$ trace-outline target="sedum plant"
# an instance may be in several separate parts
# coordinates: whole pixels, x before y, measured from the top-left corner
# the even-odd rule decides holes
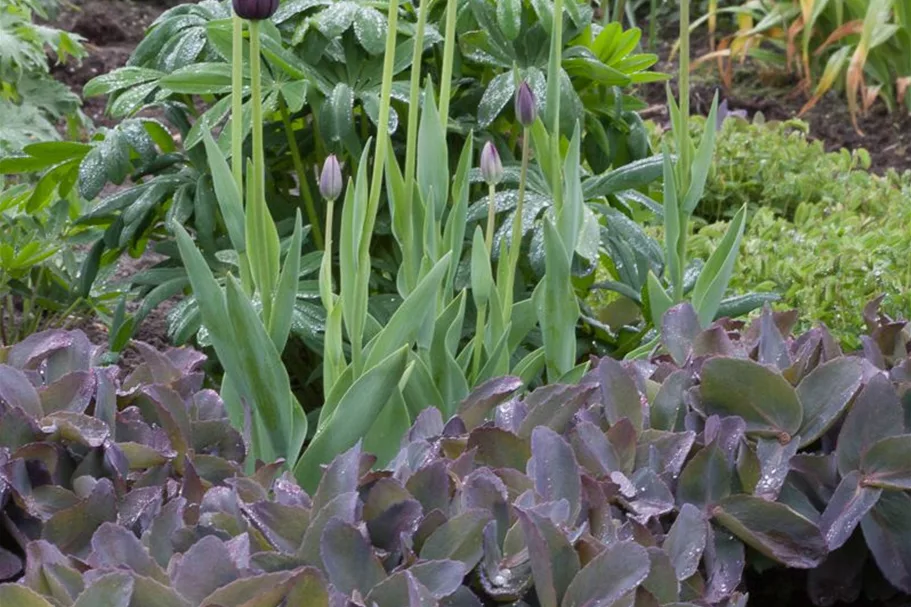
[[[5,519],[21,522],[3,546],[17,582],[0,585],[0,600],[21,606],[87,605],[115,597],[124,605],[160,604],[178,606],[282,605],[475,606],[500,603],[564,607],[588,605],[745,606],[753,588],[749,569],[771,577],[787,568],[801,570],[809,603],[820,606],[866,599],[900,604],[908,594],[911,503],[906,467],[909,424],[902,400],[908,392],[909,331],[907,326],[881,315],[874,301],[864,312],[870,326],[863,353],[844,355],[823,326],[795,338],[789,334],[797,315],[766,312],[752,326],[723,321],[703,330],[691,305],[682,303],[666,313],[661,351],[650,361],[597,360],[578,383],[548,385],[526,393],[518,376],[490,379],[461,402],[448,422],[435,407],[420,413],[387,465],[381,465],[358,444],[335,457],[321,472],[312,492],[300,489],[279,463],[259,464],[250,476],[197,443],[178,458],[184,433],[169,425],[154,425],[164,411],[186,413],[191,436],[225,415],[213,393],[171,398],[160,408],[144,398],[169,393],[194,394],[184,374],[161,375],[170,360],[191,369],[199,357],[186,351],[153,352],[138,378],[115,389],[115,426],[88,434],[63,423],[80,415],[57,413],[40,424],[5,392],[0,432],[19,441],[0,449],[0,486]],[[7,364],[43,369],[52,386],[60,366],[54,350],[68,334],[57,333],[8,352]],[[66,479],[72,479],[73,504],[59,509]],[[95,449],[99,456],[64,461]],[[80,358],[64,345],[65,362]]]

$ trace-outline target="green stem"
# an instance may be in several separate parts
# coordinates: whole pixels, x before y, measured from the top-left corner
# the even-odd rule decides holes
[[[444,130],[448,129],[452,78],[455,44],[455,35],[457,11],[457,0],[449,0],[447,7],[444,50],[443,67],[441,77],[440,102],[439,107],[441,120],[444,126]]]
[[[685,197],[690,185],[691,159],[690,155],[691,147],[689,127],[690,105],[690,79],[689,75],[690,65],[690,5],[689,0],[681,0],[680,7],[680,59],[679,72],[680,122],[681,132],[679,136],[677,173],[678,185],[677,190],[681,198]],[[680,282],[674,286],[675,301],[683,301],[683,277],[687,264],[688,216],[681,207],[680,212],[680,236],[678,242],[678,258],[680,262]]]
[[[399,0],[390,0],[388,11],[388,32],[385,52],[384,67],[380,101],[380,106],[377,125],[387,125],[389,120],[396,42],[396,37]],[[361,251],[367,251],[372,236],[379,204],[387,150],[386,146],[375,143],[375,157],[372,175],[366,222],[364,226],[364,232],[361,236]]]
[[[407,129],[405,169],[406,223],[406,231],[403,235],[403,259],[405,275],[405,284],[409,292],[415,287],[417,280],[416,255],[413,230],[413,224],[410,218],[412,214],[416,165],[417,138],[419,122],[420,88],[421,68],[423,53],[423,42],[430,2],[422,2],[419,9],[412,61]]]
[[[482,305],[478,309],[477,313],[476,332],[474,343],[474,348],[473,352],[471,386],[477,382],[480,370],[482,358],[484,342],[484,337],[486,333],[486,305]]]
[[[320,227],[319,218],[316,211],[313,197],[302,160],[287,106],[283,98],[279,104],[281,116],[289,146],[293,164],[298,177],[300,193],[304,203],[316,247],[321,250],[325,247]]]
[[[518,264],[521,252],[524,206],[524,202],[526,190],[528,168],[530,160],[530,143],[531,133],[529,128],[524,128],[522,143],[522,153],[520,178],[516,211],[513,223],[510,244],[509,256],[510,272],[507,273],[509,285],[505,292],[508,301],[504,305],[505,310],[511,309],[515,277],[518,270]]]
[[[265,202],[265,167],[263,136],[263,115],[262,96],[260,23],[254,20],[249,22],[250,40],[251,104],[252,141],[253,147],[253,195],[256,201],[256,208],[247,212],[258,212],[267,213]],[[271,289],[264,288],[260,295],[263,307],[263,318],[266,326],[271,325],[272,303],[272,296]]]
[[[493,241],[495,226],[495,217],[496,211],[495,198],[496,186],[490,183],[488,193],[488,211],[486,229],[486,244],[489,255],[493,250]]]
[[[354,279],[354,297],[364,311],[367,309],[370,265],[370,245],[375,225],[382,190],[382,186],[387,150],[387,146],[377,141],[375,145],[375,154],[366,215],[357,249],[359,261],[358,275]],[[396,42],[399,0],[390,0],[388,7],[388,24],[379,112],[377,124],[384,129],[389,120]],[[354,326],[348,327],[348,331],[355,377],[359,376],[363,371],[362,351],[365,316],[359,316],[352,321]]]
[[[243,20],[235,14],[233,20],[232,76],[232,172],[239,191],[243,193],[243,160],[242,156],[243,136]]]
[[[552,64],[549,68],[549,76],[557,78],[557,84],[548,91],[556,91],[553,100],[548,99],[548,105],[553,104],[552,122],[552,178],[555,207],[557,217],[561,216],[563,207],[561,162],[560,141],[560,71],[562,64],[563,14],[564,0],[554,0],[554,26],[551,51],[552,55],[551,60]]]

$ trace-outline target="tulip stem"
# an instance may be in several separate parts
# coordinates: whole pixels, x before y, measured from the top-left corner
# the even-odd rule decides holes
[[[254,222],[253,225],[263,225],[272,219],[268,215],[265,194],[265,164],[262,127],[264,122],[262,100],[260,23],[252,19],[249,23],[250,39],[251,110],[251,116],[253,155],[252,185],[253,199],[248,202],[247,213],[262,213],[261,222]],[[258,285],[263,308],[263,318],[267,327],[271,322],[273,292],[271,288],[273,279],[268,273],[259,277],[263,284]],[[252,251],[253,256],[258,251]],[[261,242],[265,244],[265,237]],[[248,205],[253,205],[252,210]]]
[[[320,250],[324,250],[324,241],[309,184],[291,121],[287,105],[284,100],[280,98],[279,105],[281,116],[289,146],[293,164],[298,178],[300,195],[304,203],[316,247]]]
[[[458,0],[448,0],[446,19],[443,65],[441,80],[439,112],[445,134],[448,130],[450,98],[454,56],[457,9]]]
[[[243,140],[243,20],[234,14],[233,22],[232,69],[232,126],[231,130],[232,142],[232,172],[239,191],[243,193],[243,160],[242,156]]]
[[[492,184],[488,185],[488,211],[486,229],[486,244],[489,254],[491,254],[493,250],[493,241],[495,226],[495,219],[496,209],[495,198],[496,186]]]
[[[509,252],[509,262],[511,271],[507,273],[509,285],[505,292],[509,300],[504,304],[504,308],[508,310],[511,305],[512,301],[515,276],[518,270],[518,264],[521,253],[521,247],[523,227],[524,202],[526,191],[527,176],[530,159],[530,141],[531,135],[530,128],[525,127],[523,131],[521,164],[518,197],[515,215],[513,222]]]

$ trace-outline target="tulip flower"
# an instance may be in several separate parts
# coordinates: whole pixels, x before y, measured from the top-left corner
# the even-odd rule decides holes
[[[480,167],[481,173],[486,183],[491,186],[497,185],[503,177],[503,168],[499,154],[492,142],[488,141],[483,148],[480,161]]]
[[[341,193],[343,185],[340,165],[335,155],[331,155],[325,160],[319,181],[319,190],[324,199],[330,202],[335,201]]]
[[[279,0],[233,0],[233,10],[241,18],[253,21],[267,19],[271,17],[276,11],[279,4]]]
[[[515,98],[515,111],[518,121],[525,127],[529,127],[533,125],[537,116],[537,109],[535,96],[531,88],[524,80],[517,91]]]

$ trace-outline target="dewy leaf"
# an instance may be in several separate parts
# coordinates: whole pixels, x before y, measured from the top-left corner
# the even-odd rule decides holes
[[[876,375],[867,384],[857,397],[841,428],[837,441],[836,452],[839,472],[843,475],[860,468],[862,454],[881,439],[901,434],[904,428],[903,409],[890,380],[882,375]]]
[[[677,366],[683,366],[692,351],[692,344],[696,337],[702,330],[695,310],[690,303],[682,303],[671,308],[663,315],[661,329],[661,341],[670,354]]]
[[[684,468],[680,476],[677,494],[677,500],[679,504],[690,503],[704,509],[709,507],[731,494],[732,471],[727,459],[721,449],[717,445],[713,444],[698,452]]]
[[[20,408],[34,418],[39,418],[43,416],[40,396],[23,372],[18,369],[4,364],[0,366],[0,400],[10,406]]]
[[[650,568],[650,561],[647,551],[640,544],[630,541],[612,543],[602,552],[588,563],[576,576],[568,588],[560,607],[583,607],[591,605],[609,605],[637,587],[647,578]]]
[[[874,444],[862,455],[861,466],[864,485],[894,490],[911,490],[911,435],[907,434],[882,439]]]
[[[754,495],[775,501],[781,489],[790,470],[790,460],[797,452],[799,444],[799,437],[784,444],[779,440],[762,438],[757,441],[757,455],[760,466],[760,475],[754,490]]]
[[[312,510],[314,514],[320,512],[324,506],[341,494],[356,491],[359,477],[360,463],[362,453],[361,444],[359,441],[355,446],[334,458],[324,472],[312,501]]]
[[[876,506],[861,522],[864,537],[871,552],[882,573],[891,584],[905,593],[911,593],[911,497],[906,492],[884,492]]]
[[[705,598],[712,603],[716,603],[728,597],[740,584],[746,562],[745,547],[743,543],[724,529],[709,525],[709,536],[705,553],[705,564],[708,580]]]
[[[639,393],[631,376],[619,362],[610,358],[604,358],[599,361],[594,374],[600,385],[603,406],[606,418],[611,425],[617,424],[621,419],[626,418],[632,423],[637,432],[642,430],[643,423],[642,406]]]
[[[523,512],[519,510],[517,514],[525,537],[535,583],[535,590],[542,607],[558,607],[568,587],[579,571],[580,564],[578,555],[564,533],[549,519],[532,511]]]
[[[197,604],[214,591],[238,579],[240,574],[225,544],[213,534],[201,539],[183,554],[179,564],[171,574],[174,588],[184,597]]]
[[[546,427],[539,427],[532,432],[532,456],[528,464],[528,476],[533,480],[536,492],[546,501],[555,501],[565,498],[570,506],[571,520],[575,519],[580,510],[581,492],[581,483],[578,465],[571,446],[558,434]]]
[[[81,593],[74,603],[72,607],[128,607],[131,601],[134,585],[134,578],[128,572],[112,572],[97,578]]]
[[[679,598],[680,586],[674,567],[668,554],[662,549],[651,545],[647,549],[650,560],[650,569],[648,577],[644,580],[642,587],[662,605],[675,602]]]
[[[809,446],[825,433],[839,417],[857,393],[863,382],[862,362],[859,358],[849,357],[841,357],[827,362],[817,367],[806,376],[797,387],[797,393],[803,408],[803,420],[799,433],[801,437],[801,447]]]
[[[366,596],[372,588],[385,579],[386,575],[382,565],[374,554],[373,548],[364,538],[356,527],[338,519],[331,519],[325,528],[320,541],[320,552],[330,582],[339,590],[348,595],[357,590],[362,596]]]
[[[670,557],[676,573],[677,579],[681,581],[690,577],[696,573],[706,545],[708,529],[708,524],[702,511],[691,504],[684,504],[669,531],[663,547]]]
[[[716,414],[722,417],[741,416],[747,424],[747,432],[763,436],[780,437],[787,434],[788,441],[800,428],[803,414],[801,405],[796,392],[782,375],[750,360],[718,357],[707,361],[702,370],[701,395],[706,414]]]
[[[141,575],[153,578],[163,583],[167,583],[167,577],[164,572],[151,557],[138,538],[131,531],[120,525],[112,523],[103,523],[95,533],[92,539],[92,553],[89,557],[88,561],[91,566],[98,569],[111,568],[121,568],[125,567]]]
[[[84,558],[88,554],[91,540],[96,529],[104,522],[114,522],[116,518],[116,508],[114,487],[108,479],[102,479],[97,482],[88,498],[71,507],[61,510],[55,514],[45,523],[42,538],[54,544],[65,553]]]
[[[472,569],[480,560],[482,556],[482,536],[483,528],[491,518],[490,513],[484,510],[474,509],[466,511],[451,519],[439,527],[427,538],[420,552],[420,558],[427,560],[436,560],[440,559],[457,560],[463,562],[468,569]]]
[[[492,410],[500,404],[508,400],[510,396],[522,387],[523,381],[517,377],[503,377],[490,380],[475,389],[460,405],[458,409],[458,414],[469,431],[482,424]]]
[[[819,521],[819,527],[825,537],[829,550],[834,551],[841,547],[849,540],[856,527],[867,513],[876,505],[882,493],[882,489],[864,486],[861,474],[857,471],[853,471],[844,477],[829,501]]]
[[[746,495],[735,495],[725,499],[711,511],[715,519],[739,538],[765,556],[793,568],[808,569],[818,566],[826,556],[827,550],[825,539],[819,529],[812,522],[785,505]]]

